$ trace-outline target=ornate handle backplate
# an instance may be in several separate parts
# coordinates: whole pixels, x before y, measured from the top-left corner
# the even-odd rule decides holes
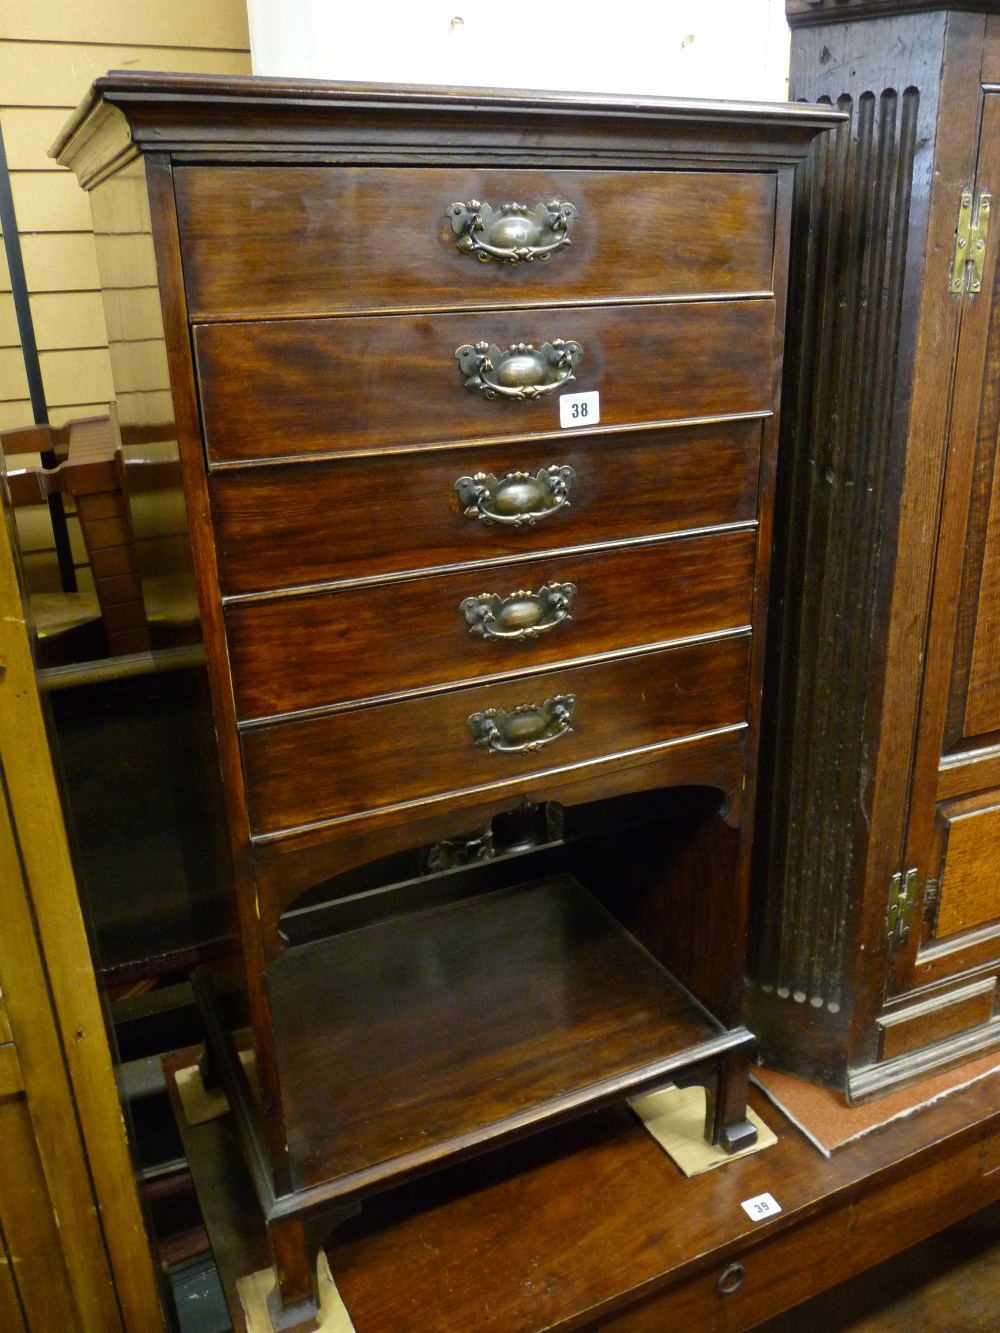
[[[464,615],[472,633],[485,639],[512,640],[533,639],[571,618],[571,608],[578,589],[573,583],[542,585],[538,592],[518,590],[505,597],[490,593],[464,599],[459,608]]]
[[[483,473],[458,478],[454,485],[466,517],[486,522],[516,526],[530,526],[569,505],[569,492],[576,475],[573,467],[552,465],[541,469],[533,476],[526,472],[511,472],[498,479],[495,475]]]
[[[560,695],[547,699],[542,704],[522,704],[509,711],[497,708],[474,714],[468,718],[467,724],[476,744],[487,748],[493,753],[528,753],[536,751],[572,731],[571,720],[578,699],[572,695]]]
[[[495,262],[512,265],[539,260],[545,261],[553,254],[571,244],[570,232],[579,212],[573,204],[558,199],[539,203],[532,209],[516,202],[502,203],[495,209],[476,200],[449,205],[448,215],[460,252],[475,256],[482,262]]]
[[[503,350],[484,341],[459,347],[455,353],[468,390],[491,400],[502,398],[517,401],[530,401],[551,393],[575,378],[573,372],[583,356],[583,348],[578,342],[559,339],[536,348],[533,344],[516,343]]]

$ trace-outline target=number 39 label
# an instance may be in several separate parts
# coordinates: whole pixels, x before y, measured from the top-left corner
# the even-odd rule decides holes
[[[770,1193],[764,1193],[742,1202],[741,1206],[752,1220],[759,1221],[782,1211],[780,1206]]]
[[[562,428],[568,428],[595,425],[600,421],[600,395],[598,390],[584,393],[561,395],[559,399],[560,413],[560,424]]]

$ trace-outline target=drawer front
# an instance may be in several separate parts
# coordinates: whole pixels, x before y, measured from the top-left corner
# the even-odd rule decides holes
[[[542,773],[661,743],[745,720],[750,636],[746,634],[619,660],[542,673],[510,681],[321,716],[269,724],[244,731],[242,741],[251,834],[270,834],[410,801],[507,784],[524,790],[524,781]],[[571,728],[539,749],[497,754],[475,741],[468,720],[491,709],[512,710],[576,696]],[[514,723],[514,737],[530,735]],[[479,717],[480,732],[489,724]]]
[[[997,976],[991,976],[977,979],[946,994],[936,995],[892,1013],[882,1015],[877,1021],[879,1060],[892,1060],[916,1050],[990,1024],[995,1026]]]
[[[772,173],[641,172],[570,172],[300,167],[189,167],[176,170],[175,185],[189,308],[193,318],[412,307],[501,305],[568,300],[722,294],[771,290],[775,187]],[[469,251],[458,248],[467,212],[451,221],[451,205],[479,201],[487,208]],[[566,232],[534,216],[539,203],[555,200],[571,204],[577,213]],[[477,247],[487,245],[499,253],[519,240],[530,240],[539,256],[519,263]],[[521,204],[526,213],[502,216],[503,204]]]
[[[409,317],[341,318],[198,326],[194,332],[209,462],[322,454],[467,439],[536,435],[560,430],[560,393],[600,391],[600,422],[606,427],[768,410],[772,400],[774,304],[770,299],[661,306],[585,307]],[[455,351],[481,343],[501,350],[524,342],[540,350],[558,340],[578,343],[583,349],[573,378],[551,393],[526,401],[486,397],[469,390]],[[506,374],[498,365],[493,380]]]
[[[230,606],[226,615],[238,717],[249,719],[500,673],[524,671],[545,664],[748,625],[751,613],[756,530],[630,547],[594,554],[548,557],[497,568]]]
[[[518,559],[535,552],[756,519],[761,423],[753,420],[691,428],[679,427],[631,435],[567,436],[553,441],[437,451],[420,454],[215,471],[209,480],[222,592],[228,595],[473,562]],[[533,524],[517,527],[466,516],[454,484],[462,478],[486,473],[499,479],[521,470],[534,477],[545,466],[571,467],[575,475],[565,504]]]

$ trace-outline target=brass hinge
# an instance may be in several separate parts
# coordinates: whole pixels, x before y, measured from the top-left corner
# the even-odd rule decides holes
[[[886,937],[890,947],[895,947],[905,942],[910,933],[916,901],[918,872],[914,866],[904,871],[896,872],[890,879],[889,898],[886,919]]]
[[[979,198],[975,216],[973,219],[973,194],[971,190],[964,190],[961,198],[951,278],[951,292],[960,294],[966,291],[977,293],[981,291],[992,196],[984,192]]]

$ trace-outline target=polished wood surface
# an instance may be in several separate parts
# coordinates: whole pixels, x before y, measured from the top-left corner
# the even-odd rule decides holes
[[[189,305],[193,318],[257,317],[344,310],[551,304],[573,301],[770,292],[772,279],[774,181],[763,175],[691,172],[643,173],[624,181],[618,172],[425,169],[295,167],[283,174],[280,188],[268,167],[180,169],[176,186]],[[581,216],[572,229],[570,245],[545,259],[515,265],[480,261],[460,252],[445,213],[453,202],[481,200],[495,207],[515,200],[529,207],[554,199],[572,202]]]
[[[938,869],[939,894],[933,937],[938,940],[996,921],[1000,914],[994,879],[998,841],[1000,837],[1000,811],[995,792],[985,797],[977,796],[939,806],[939,817],[943,825],[941,858]]]
[[[420,854],[440,840],[468,837],[469,832],[521,807],[516,784],[496,784],[473,795],[446,797],[438,802],[376,810],[344,826],[333,841],[324,825],[296,830],[269,842],[257,873],[257,908],[273,956],[283,952],[280,916],[299,896],[334,877],[395,853]],[[551,771],[531,780],[531,800],[537,803],[554,802],[565,807],[584,806],[593,813],[594,803],[664,788],[677,797],[679,788],[692,785],[707,789],[712,805],[712,819],[731,835],[742,826],[746,795],[744,776],[750,728],[742,723],[643,752],[611,756],[593,764]],[[714,925],[724,915],[727,935],[744,929],[728,895],[701,892],[704,879],[716,872],[713,861],[709,870],[695,856],[687,880],[690,899],[703,905],[712,901]],[[706,969],[732,977],[720,957],[685,939],[685,945],[702,958]],[[723,867],[733,876],[732,861]]]
[[[957,346],[947,465],[944,475],[928,635],[936,650],[928,655],[914,761],[912,806],[907,833],[907,855],[929,879],[937,868],[937,902],[931,892],[919,935],[894,957],[894,990],[903,991],[921,983],[922,964],[919,951],[934,946],[942,922],[945,935],[954,933],[964,918],[970,926],[982,926],[988,918],[1000,919],[1000,902],[993,873],[976,830],[992,822],[988,819],[966,819],[949,833],[939,868],[932,865],[940,821],[950,824],[950,810],[937,805],[937,785],[942,757],[990,742],[989,722],[1000,701],[990,691],[990,676],[983,674],[979,619],[979,597],[985,598],[982,630],[987,631],[996,551],[992,548],[986,495],[991,488],[1000,408],[994,386],[1000,361],[1000,328],[996,316],[1000,279],[994,237],[986,250],[982,292],[964,302]],[[988,92],[981,97],[974,195],[1000,191],[1000,96]],[[984,67],[1000,72],[1000,30],[997,26],[994,46],[983,55]],[[1000,958],[1000,927],[995,931],[995,958]],[[953,849],[959,853],[954,874],[949,866]]]
[[[213,1064],[229,1090],[270,1233],[283,1324],[308,1327],[313,1299],[310,1252],[352,1199],[394,1174],[378,1164],[397,1125],[406,1171],[483,1149],[493,1140],[654,1078],[653,1047],[666,1045],[671,1072],[705,1084],[708,1134],[732,1151],[754,1135],[745,1117],[749,1046],[738,1015],[761,675],[792,163],[816,130],[839,120],[830,110],[698,105],[496,94],[153,79],[107,79],[67,132],[60,151],[102,200],[144,151],[168,352],[238,887],[257,1090],[244,1077],[218,986],[200,978]],[[335,1059],[318,1055],[326,986],[371,973],[356,951],[368,927],[349,932],[314,955],[282,932],[280,910],[305,893],[345,893],[328,876],[358,874],[359,907],[384,901],[363,879],[391,854],[436,857],[427,840],[453,840],[527,802],[626,802],[611,824],[592,816],[624,868],[647,847],[670,859],[641,793],[686,782],[711,784],[677,865],[635,878],[630,891],[658,904],[632,913],[660,970],[668,954],[722,1011],[708,1047],[693,1033],[646,1037],[624,963],[603,947],[606,991],[578,957],[576,928],[548,934],[554,976],[585,1017],[537,1027],[527,926],[549,901],[526,863],[512,859],[493,947],[456,910],[434,917],[435,940],[450,933],[454,986],[394,1007],[379,986],[378,1043],[358,1041],[336,1001]],[[533,182],[583,186],[572,246],[501,276],[450,246],[438,183],[462,178],[492,188],[511,172],[529,201]],[[615,584],[578,627],[570,650],[546,644],[519,669],[461,664],[470,644],[456,605],[557,560],[556,573],[582,559],[584,596],[599,572]],[[598,426],[563,427],[556,393],[518,402],[471,393],[455,350],[478,342],[539,345],[562,338],[583,345],[563,390],[601,393]],[[510,529],[465,492],[484,469],[498,478],[554,466],[574,470],[552,510]],[[341,1137],[330,1132],[341,1107],[367,1105],[383,1085],[392,1108],[355,1174],[336,1174],[366,1134],[360,1109]],[[632,232],[657,213],[669,242],[622,242],[614,183],[636,195]],[[433,224],[393,248],[397,219],[383,204],[394,183]],[[425,925],[415,909],[371,929],[397,962]],[[530,1061],[494,1056],[499,1030],[538,1034]],[[486,1025],[478,1053],[437,1009],[438,1002]],[[701,183],[712,189],[689,236],[681,237],[682,202]],[[509,954],[513,994],[489,982],[493,954]],[[663,932],[671,913],[699,938],[670,950]],[[619,1001],[630,1018],[592,1049],[591,1027],[610,1033]],[[662,608],[629,617],[653,583]],[[450,588],[444,622],[422,599]],[[618,1059],[634,1033],[646,1055]],[[278,211],[256,207],[274,192]],[[617,915],[613,892],[596,894]]]
[[[797,1333],[801,1327],[823,1327],[830,1333],[936,1333],[957,1317],[972,1328],[989,1329],[995,1318],[995,1272],[1000,1250],[996,1240],[1000,1210],[994,1202],[940,1232],[854,1277],[762,1327],[759,1333]]]
[[[201,163],[245,164],[307,162],[335,153],[338,164],[386,160],[389,135],[396,165],[492,165],[635,168],[704,168],[706,157],[728,169],[740,171],[790,166],[801,159],[815,135],[838,123],[830,107],[800,107],[779,103],[742,103],[605,92],[596,104],[593,94],[370,84],[270,78],[220,78],[118,71],[95,82],[93,93],[71,116],[51,149],[52,156],[71,167],[88,190],[142,154],[160,152],[182,160],[193,147]],[[486,142],[482,131],[485,117],[493,126]]]
[[[215,471],[209,481],[222,591],[228,595],[464,564],[507,563],[532,553],[756,520],[761,423],[751,420],[646,431],[583,435],[572,432],[539,441],[512,441],[485,447],[435,450],[412,454]],[[569,504],[531,525],[518,528],[466,518],[454,486],[463,476],[537,472],[546,466],[572,467],[576,475],[569,492]]]
[[[474,679],[518,675],[535,667],[750,625],[756,533],[751,530],[531,560],[482,572],[474,570],[329,592],[240,603],[227,609],[227,632],[233,651],[233,677],[238,715],[244,720]],[[473,634],[461,607],[465,599],[489,592],[503,597],[556,584],[571,584],[575,591],[568,616],[535,637],[506,640]]]
[[[991,1021],[996,999],[996,977],[990,977],[965,986],[953,993],[936,997],[896,1014],[889,1014],[879,1019],[881,1038],[879,1053],[882,1059],[891,1060],[913,1050],[976,1028]]]
[[[539,348],[558,339],[580,342],[584,351],[569,389],[575,393],[600,391],[603,426],[766,411],[770,405],[770,349],[776,310],[770,299],[737,302],[627,307],[578,307],[510,312],[481,311],[462,315],[328,319],[196,326],[195,344],[209,462],[333,454],[380,447],[514,436],[530,437],[560,429],[559,406],[554,394],[527,402],[488,400],[469,391],[455,355],[458,348],[483,342],[502,348],[525,342]]]
[[[270,975],[281,1072],[289,1091],[287,1115],[294,1180],[299,1187],[331,1181],[355,1192],[487,1141],[496,1143],[554,1118],[665,1077],[702,1043],[710,1051],[720,1031],[682,988],[567,876],[538,884],[522,885],[375,924],[304,948],[278,961]]]
[[[740,723],[745,719],[749,638],[737,636],[670,649],[666,652],[526,675],[510,682],[474,686],[419,698],[256,726],[241,734],[249,790],[248,815],[254,837],[409,802],[428,801],[446,793],[473,793],[499,784],[513,792],[526,791],[539,774],[668,744],[682,737]],[[497,755],[474,741],[466,720],[490,708],[512,709],[563,695],[577,696],[571,729],[538,751]]]
[[[498,1333],[602,1327],[602,1319],[621,1331],[737,1333],[790,1310],[775,1327],[786,1333],[806,1327],[850,1328],[848,1293],[836,1292],[815,1317],[793,1306],[996,1201],[1000,1187],[997,1110],[1000,1080],[995,1075],[823,1157],[757,1088],[750,1093],[753,1107],[778,1134],[777,1146],[693,1178],[684,1178],[630,1114],[608,1110],[376,1200],[332,1239],[328,1258],[357,1333],[408,1333],[414,1326],[444,1333],[483,1328]],[[267,1247],[228,1118],[192,1128],[180,1121],[236,1331],[246,1333],[235,1279],[268,1263]],[[935,1305],[925,1333],[969,1315],[964,1288],[957,1287],[950,1306]],[[783,1212],[753,1224],[739,1204],[765,1191],[773,1193]],[[722,1273],[736,1262],[743,1266],[743,1280],[729,1296],[717,1289]],[[922,1301],[917,1267],[910,1265],[906,1277],[913,1291],[908,1328]],[[984,1273],[987,1292],[993,1290],[993,1269]]]
[[[976,601],[974,619],[975,628],[968,670],[965,705],[965,730],[968,735],[977,736],[1000,732],[1000,667],[997,663],[994,647],[1000,636],[1000,477],[991,465],[988,450],[984,450],[988,457],[984,462],[990,473],[989,480],[977,478],[976,497],[989,487],[989,506],[986,514],[975,515],[979,520],[973,528],[981,548],[981,580]],[[1000,353],[994,348],[989,371],[991,378]]]

